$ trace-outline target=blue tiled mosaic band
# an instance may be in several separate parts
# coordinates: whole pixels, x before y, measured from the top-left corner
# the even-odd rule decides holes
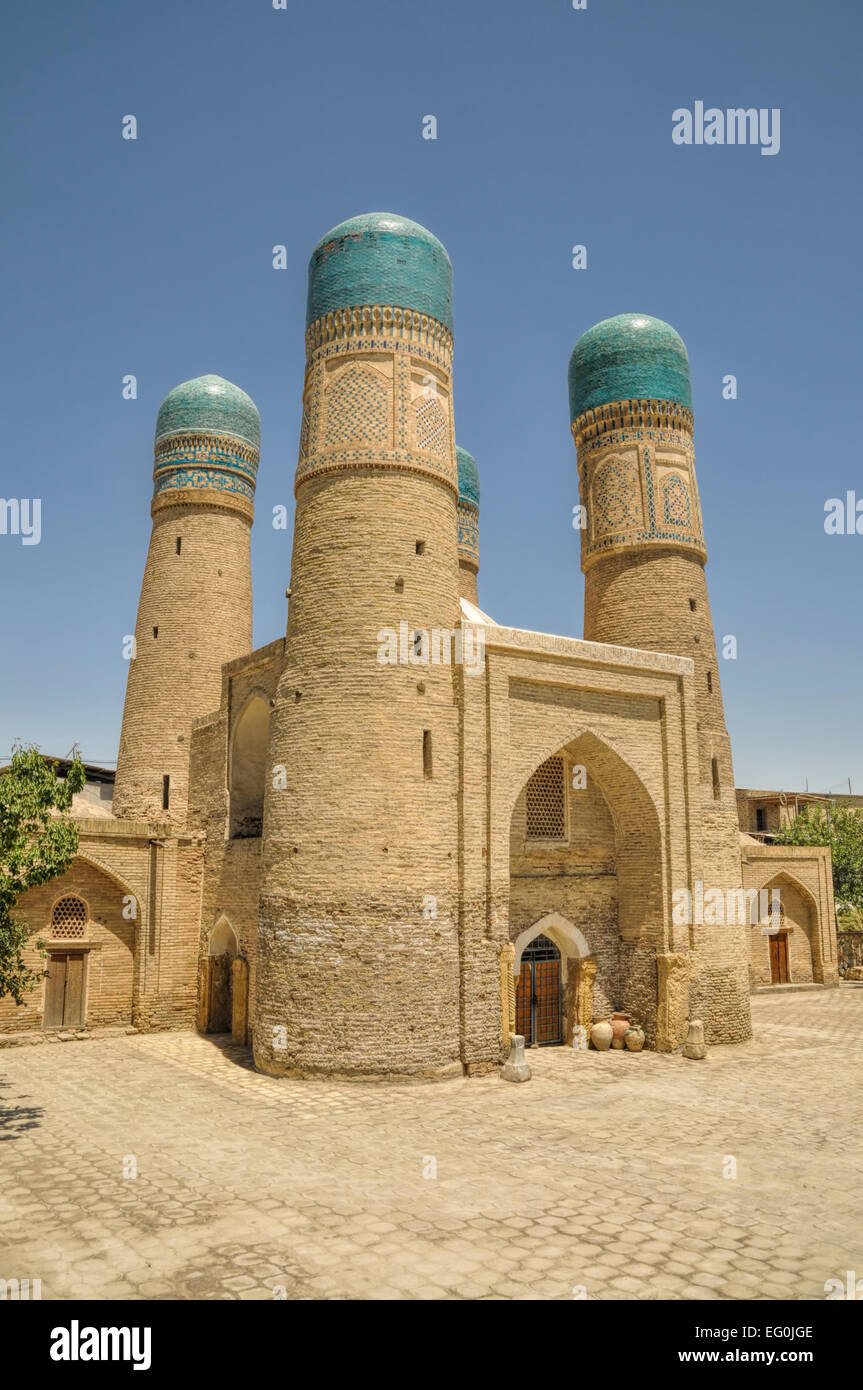
[[[452,269],[448,254],[440,241],[421,225],[395,214],[380,212],[356,216],[332,229],[316,246],[310,259],[306,323],[307,327],[324,315],[355,305],[397,305],[431,316],[452,332]]]
[[[474,567],[478,568],[479,558],[478,512],[476,506],[459,496],[457,511],[458,519],[458,548],[460,557],[473,563]]]
[[[571,419],[575,421],[583,412],[611,402],[642,399],[674,402],[688,409],[692,406],[688,356],[682,339],[670,325],[648,315],[624,314],[602,321],[587,331],[576,344],[569,362],[569,391]]]
[[[178,469],[158,479],[154,491],[154,496],[175,489],[202,489],[234,493],[251,501],[254,497],[254,488],[249,483],[233,474],[216,469],[198,469]]]
[[[456,454],[458,473],[458,483],[459,499],[472,504],[478,509],[480,501],[480,492],[478,467],[475,459],[469,452],[457,445]]]

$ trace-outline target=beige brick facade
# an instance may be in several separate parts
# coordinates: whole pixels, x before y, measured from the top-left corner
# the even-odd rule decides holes
[[[228,1031],[253,1047],[256,1066],[275,1075],[428,1076],[484,1073],[501,1065],[514,1024],[512,1001],[535,1026],[528,986],[539,943],[559,975],[559,999],[544,995],[564,1044],[616,1009],[627,1012],[656,1050],[678,1050],[692,1017],[703,1019],[708,1042],[741,1042],[749,1036],[749,989],[771,983],[770,949],[759,925],[679,914],[679,893],[781,886],[790,982],[831,984],[838,977],[829,851],[777,850],[741,838],[708,594],[690,412],[672,402],[611,402],[573,422],[583,507],[584,642],[477,621],[478,501],[459,498],[452,396],[452,339],[448,326],[408,304],[347,304],[309,324],[287,636],[251,651],[250,502],[256,450],[197,425],[158,444],[153,525],[129,675],[112,818],[80,821],[80,855],[63,879],[27,895],[20,910],[45,935],[56,899],[73,892],[86,904],[86,992],[80,1024]],[[0,1002],[0,1033],[45,1025],[42,984],[22,1010]],[[255,408],[244,394],[221,382],[224,410]],[[185,471],[186,451],[219,467]]]

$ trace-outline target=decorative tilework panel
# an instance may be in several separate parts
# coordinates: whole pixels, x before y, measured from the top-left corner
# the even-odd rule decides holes
[[[157,478],[154,490],[154,496],[171,489],[211,489],[219,491],[236,493],[250,500],[254,500],[254,488],[243,479],[233,474],[214,469],[179,469]]]
[[[478,559],[479,549],[478,518],[478,509],[473,505],[465,502],[460,495],[458,502],[457,512],[458,520],[458,545],[461,551],[468,553],[472,557]]]
[[[434,397],[422,397],[415,404],[415,413],[416,447],[422,451],[428,450],[444,460],[449,453],[448,424],[447,419],[437,401]]]
[[[689,491],[687,485],[679,475],[674,474],[665,478],[663,482],[663,516],[666,523],[683,526],[689,528],[691,524],[691,508]]]
[[[599,464],[594,474],[591,491],[590,517],[594,536],[602,535],[611,530],[636,524],[642,519],[638,495],[638,475],[633,463],[621,458],[613,457]]]
[[[389,442],[389,389],[386,380],[374,371],[352,365],[331,379],[326,399],[327,417],[326,443],[331,447],[361,440],[384,444]]]

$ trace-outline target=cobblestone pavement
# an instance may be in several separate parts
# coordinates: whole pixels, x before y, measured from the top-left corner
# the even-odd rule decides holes
[[[571,1299],[580,1285],[591,1299],[824,1299],[825,1280],[863,1269],[859,1193],[863,1187],[861,1080],[863,1073],[863,986],[754,997],[755,1041],[741,1048],[714,1048],[704,1063],[664,1055],[533,1050],[533,1081],[515,1086],[493,1077],[421,1085],[277,1080],[254,1073],[245,1051],[192,1033],[139,1035],[9,1049],[0,1054],[0,1278],[41,1278],[43,1299],[468,1298]]]

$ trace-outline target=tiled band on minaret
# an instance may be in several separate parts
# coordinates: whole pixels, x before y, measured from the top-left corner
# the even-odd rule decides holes
[[[452,666],[380,660],[382,635],[406,622],[412,646],[417,633],[454,628],[459,615],[457,480],[452,404],[451,267],[443,245],[417,224],[386,213],[354,218],[329,233],[314,250],[309,269],[307,352],[286,652],[271,725],[270,764],[285,771],[267,787],[254,1042],[256,1066],[271,1073],[426,1074],[460,1070],[457,842],[458,792],[458,722]]]
[[[479,566],[479,503],[480,499],[478,467],[475,458],[466,450],[457,446],[456,451],[458,471],[458,549],[460,596],[474,605],[478,605],[477,578]]]

